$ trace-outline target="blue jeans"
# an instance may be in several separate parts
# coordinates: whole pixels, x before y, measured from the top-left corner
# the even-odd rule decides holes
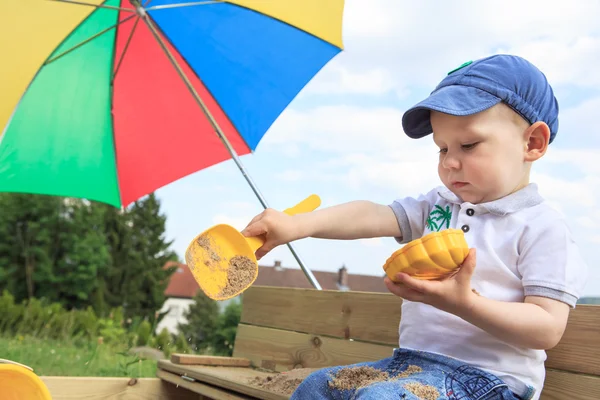
[[[522,399],[513,393],[503,381],[494,375],[454,359],[431,353],[402,349],[396,349],[392,357],[373,362],[366,362],[355,364],[351,366],[339,366],[322,369],[312,373],[301,383],[289,400],[353,399],[402,400],[414,400],[425,398],[433,398],[440,400],[518,400]],[[390,379],[355,389],[340,389],[335,386],[329,387],[339,369],[360,366],[372,367],[377,370],[388,373]],[[417,387],[427,390],[429,394],[420,398],[415,394]]]

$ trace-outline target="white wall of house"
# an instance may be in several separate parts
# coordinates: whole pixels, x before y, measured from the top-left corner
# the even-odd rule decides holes
[[[178,324],[183,324],[187,323],[187,319],[185,318],[185,314],[188,310],[190,306],[194,302],[192,299],[178,298],[167,298],[160,311],[161,314],[170,308],[170,310],[160,322],[157,326],[155,331],[158,335],[165,327],[171,334],[178,334],[179,332],[177,328]],[[239,302],[239,297],[234,298],[222,301],[218,301],[219,311],[222,312],[226,308],[228,304],[234,301]]]
[[[184,324],[188,321],[187,320],[184,315],[194,301],[192,299],[172,298],[167,298],[160,311],[161,314],[170,308],[169,312],[160,322],[157,326],[155,331],[158,335],[165,327],[170,333],[177,334],[178,332],[177,326],[179,323]]]

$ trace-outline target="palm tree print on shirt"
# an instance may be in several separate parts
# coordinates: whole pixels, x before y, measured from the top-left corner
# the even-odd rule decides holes
[[[428,228],[432,231],[440,231],[444,226],[448,230],[452,216],[452,213],[449,206],[446,206],[445,209],[438,205],[435,205],[434,209],[432,210],[427,219],[426,224]]]

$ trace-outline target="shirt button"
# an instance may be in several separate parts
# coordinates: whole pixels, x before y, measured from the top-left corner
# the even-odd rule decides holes
[[[468,216],[473,216],[474,214],[474,210],[470,208],[466,210],[466,212]]]
[[[465,233],[469,231],[470,229],[468,225],[463,225],[461,228],[464,233],[465,231]]]

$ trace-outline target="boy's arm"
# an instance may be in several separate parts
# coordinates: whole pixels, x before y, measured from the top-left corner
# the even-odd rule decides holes
[[[480,297],[473,300],[471,308],[458,313],[460,317],[506,342],[529,348],[546,350],[555,347],[561,339],[567,324],[569,313],[569,306],[559,301],[548,298],[533,296],[528,296],[523,303],[503,302]]]
[[[389,206],[378,204],[368,201],[355,201],[304,214],[299,214],[294,217],[298,222],[301,237],[312,237],[316,238],[348,240],[378,237],[401,237],[400,227],[393,211]]]
[[[281,244],[308,237],[345,240],[388,236],[393,237],[401,237],[402,235],[397,219],[393,211],[389,206],[378,204],[368,201],[355,201],[307,213],[291,216],[279,211],[268,209],[255,217],[241,233],[246,236],[252,236],[265,235],[265,244],[255,253],[258,259],[277,246]]]
[[[474,293],[471,289],[470,281],[475,268],[475,252],[473,248],[459,271],[452,277],[442,281],[424,281],[415,279],[405,274],[398,274],[399,282],[395,284],[386,277],[385,282],[391,292],[407,300],[422,302],[458,316],[485,331],[509,343],[519,346],[537,349],[548,349],[554,347],[560,340],[565,329],[569,313],[569,306],[559,301],[541,297],[531,296],[526,297],[524,303],[499,301],[486,298]]]

